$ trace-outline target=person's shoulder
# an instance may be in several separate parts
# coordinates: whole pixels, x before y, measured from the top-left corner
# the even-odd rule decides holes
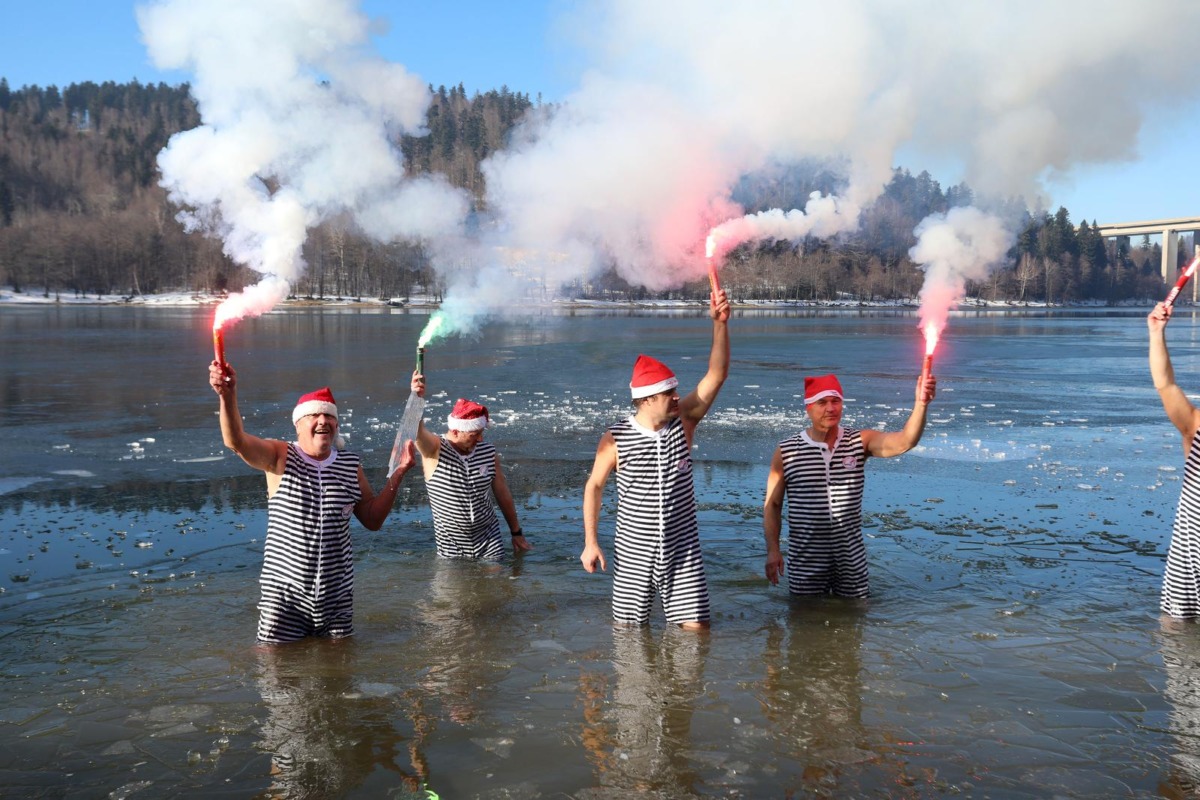
[[[606,430],[606,433],[611,434],[617,432],[629,431],[633,427],[633,419],[631,416],[627,416],[609,425]]]

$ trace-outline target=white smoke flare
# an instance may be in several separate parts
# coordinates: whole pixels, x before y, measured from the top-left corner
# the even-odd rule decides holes
[[[466,212],[462,195],[436,179],[406,180],[401,159],[393,143],[395,135],[420,130],[431,97],[424,83],[401,66],[383,61],[368,48],[371,26],[352,0],[165,0],[138,8],[138,20],[151,57],[159,68],[188,70],[203,125],[174,136],[159,157],[162,181],[172,200],[186,209],[179,216],[185,227],[221,236],[227,256],[265,275],[261,284],[227,300],[219,313],[221,321],[264,313],[285,297],[304,271],[302,248],[310,227],[337,214],[349,214],[376,238],[435,236],[455,230]]]

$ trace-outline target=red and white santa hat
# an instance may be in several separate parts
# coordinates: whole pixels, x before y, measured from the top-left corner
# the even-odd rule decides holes
[[[308,415],[324,413],[337,418],[337,407],[333,396],[329,387],[324,387],[300,397],[292,413],[293,424]]]
[[[805,376],[805,391],[804,404],[808,405],[828,396],[835,396],[840,399],[844,399],[842,388],[836,376],[832,374],[820,376]]]
[[[664,364],[644,354],[639,354],[635,363],[630,384],[632,398],[637,399],[646,397],[678,387],[678,380],[673,372]]]
[[[447,418],[448,429],[463,432],[473,432],[483,430],[490,426],[490,422],[487,407],[469,400],[460,398],[456,402],[451,413]]]

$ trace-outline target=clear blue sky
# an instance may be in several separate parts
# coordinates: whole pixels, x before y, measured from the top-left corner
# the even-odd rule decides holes
[[[573,47],[556,34],[555,20],[569,0],[520,0],[510,3],[487,0],[460,0],[452,3],[399,0],[365,0],[362,7],[369,16],[388,20],[390,31],[377,42],[383,57],[403,64],[433,86],[463,83],[469,93],[507,86],[512,90],[554,101],[567,95],[577,83],[580,64],[573,59]],[[30,84],[63,86],[75,82],[106,80],[179,83],[187,79],[185,74],[157,72],[150,63],[140,39],[133,3],[123,0],[0,0],[0,74],[14,88]],[[1071,183],[1049,184],[1051,211],[1064,204],[1078,223],[1083,217],[1108,222],[1200,215],[1200,194],[1191,189],[1193,145],[1200,143],[1200,109],[1184,107],[1152,119],[1143,133],[1137,162],[1079,170]],[[934,164],[902,163],[914,173],[926,168],[947,186],[959,178]]]

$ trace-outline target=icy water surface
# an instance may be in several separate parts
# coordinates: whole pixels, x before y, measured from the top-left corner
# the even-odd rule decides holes
[[[0,478],[0,787],[10,797],[420,797],[428,787],[443,798],[810,797],[1189,797],[1200,774],[1200,630],[1161,628],[1156,597],[1182,470],[1181,447],[1148,381],[1144,312],[974,313],[953,318],[935,366],[941,384],[921,449],[868,467],[867,534],[874,596],[869,602],[792,601],[762,578],[761,500],[773,445],[803,425],[802,375],[837,371],[847,391],[850,422],[869,427],[899,428],[910,409],[920,344],[909,312],[739,313],[731,323],[735,366],[714,410],[697,432],[697,491],[715,618],[708,636],[666,629],[657,610],[649,630],[614,630],[609,621],[609,577],[582,572],[580,492],[601,430],[626,413],[628,372],[638,351],[666,360],[689,389],[704,371],[711,327],[700,315],[576,312],[488,328],[479,339],[437,343],[429,349],[430,419],[442,420],[458,395],[486,401],[498,424],[487,434],[500,448],[534,553],[493,566],[437,561],[421,479],[411,474],[388,524],[375,535],[357,527],[356,638],[345,643],[311,642],[263,651],[253,646],[265,508],[264,481],[220,447],[215,398],[206,382],[211,311],[102,308],[17,308],[0,312],[6,354],[0,373],[8,425]],[[407,391],[420,313],[295,310],[243,323],[226,337],[249,431],[286,438],[296,395],[331,384],[349,437],[378,487]],[[1180,383],[1200,391],[1200,322],[1182,309],[1168,330]],[[601,540],[610,556],[614,487],[609,487]]]

